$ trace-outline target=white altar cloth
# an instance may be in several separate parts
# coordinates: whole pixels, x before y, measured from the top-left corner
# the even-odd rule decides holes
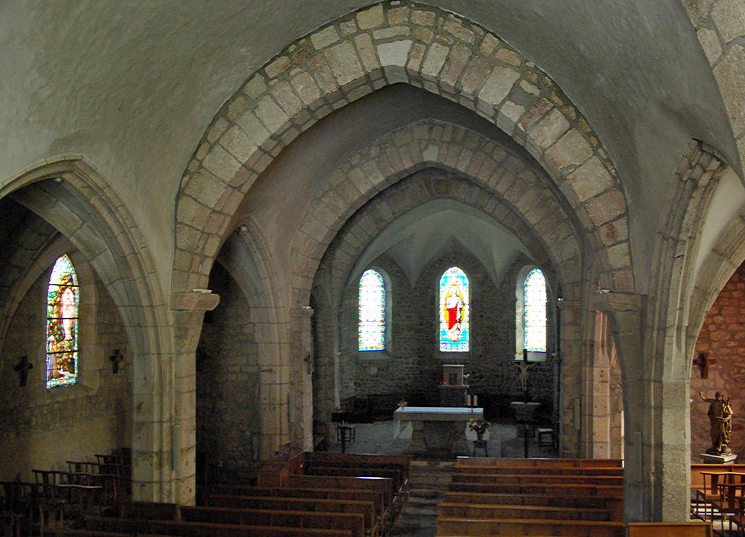
[[[400,435],[400,421],[409,421],[432,422],[436,421],[466,422],[472,418],[477,419],[483,419],[483,408],[455,407],[414,407],[406,406],[395,411],[393,416],[394,424],[394,439]]]

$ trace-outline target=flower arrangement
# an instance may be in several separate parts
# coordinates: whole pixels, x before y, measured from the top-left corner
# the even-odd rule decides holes
[[[483,435],[490,426],[489,422],[484,420],[480,419],[471,418],[468,423],[469,429],[475,432],[479,437]]]

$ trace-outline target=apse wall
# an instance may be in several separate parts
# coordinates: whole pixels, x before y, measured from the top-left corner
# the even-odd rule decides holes
[[[96,460],[94,454],[107,454],[118,448],[130,447],[132,424],[131,407],[130,350],[122,321],[109,294],[94,272],[78,256],[70,255],[78,273],[80,288],[80,334],[78,367],[79,379],[75,385],[46,388],[45,344],[46,338],[46,304],[48,280],[51,267],[33,283],[19,305],[11,322],[2,352],[0,383],[0,403],[4,411],[0,417],[0,479],[17,479],[34,481],[31,469],[68,470],[67,460]],[[27,386],[20,386],[20,379],[15,367],[23,355],[34,365],[28,372]],[[123,356],[117,375],[113,371],[113,362],[109,359],[117,348]]]
[[[509,402],[523,399],[519,370],[513,363],[515,355],[515,289],[517,272],[526,262],[525,258],[517,261],[500,282],[494,282],[488,271],[468,251],[454,251],[429,264],[416,279],[413,287],[394,261],[383,256],[370,265],[384,273],[389,281],[388,294],[390,301],[390,342],[385,352],[361,352],[357,350],[358,289],[356,278],[349,282],[343,293],[339,316],[339,394],[342,401],[354,397],[381,400],[387,405],[404,397],[411,406],[440,404],[438,383],[442,380],[442,364],[463,364],[468,375],[469,393],[479,395],[479,406],[486,406],[487,418],[508,420],[514,418]],[[453,266],[461,268],[470,280],[470,350],[466,352],[440,352],[437,339],[439,318],[438,295],[440,278],[445,270]],[[531,367],[529,389],[531,399],[543,402],[540,414],[547,421],[552,420],[554,389],[554,364],[544,363]],[[323,316],[326,312],[315,312]]]

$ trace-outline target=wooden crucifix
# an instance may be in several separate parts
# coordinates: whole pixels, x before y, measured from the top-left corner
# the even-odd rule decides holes
[[[527,401],[528,391],[528,381],[530,374],[529,369],[533,367],[537,363],[533,362],[528,362],[527,350],[523,349],[523,357],[522,361],[515,361],[511,363],[520,369],[520,373],[519,374],[525,398]]]
[[[19,386],[24,388],[27,384],[28,371],[33,368],[33,364],[28,360],[28,356],[24,356],[20,357],[19,362],[15,367],[14,365],[14,369],[19,375]]]
[[[113,374],[118,374],[119,370],[119,364],[124,360],[124,356],[119,349],[115,349],[113,353],[109,358],[112,363],[112,368]]]
[[[709,366],[716,363],[716,359],[708,358],[707,353],[699,353],[698,357],[693,360],[693,364],[698,366],[700,370],[700,377],[705,379],[708,378]]]

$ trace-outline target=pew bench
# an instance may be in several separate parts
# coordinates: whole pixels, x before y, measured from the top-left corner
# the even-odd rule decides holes
[[[456,472],[452,474],[452,483],[481,483],[495,485],[510,486],[513,484],[519,485],[532,484],[574,484],[597,485],[623,485],[623,476],[594,476],[572,475],[558,475],[534,473],[532,474],[499,474],[461,473]]]
[[[610,521],[611,511],[605,508],[565,507],[522,505],[478,505],[443,502],[439,504],[439,516],[446,518],[493,519],[519,518],[524,519],[574,520],[593,521]]]
[[[394,495],[393,482],[390,478],[370,477],[323,476],[301,475],[293,475],[289,477],[289,488],[295,488],[302,489],[309,488],[351,490],[364,490],[378,492],[383,494],[384,504],[385,509],[395,515],[397,505],[394,501]]]
[[[594,496],[606,498],[612,498],[623,499],[623,486],[619,485],[565,484],[546,484],[536,483],[528,484],[523,483],[509,485],[509,492],[516,495],[527,494],[561,495],[576,496]],[[462,482],[464,483],[452,482],[449,486],[450,491],[470,492],[481,493],[493,493],[500,492],[505,487],[498,487],[493,484],[485,483]]]
[[[515,475],[530,474],[551,475],[604,476],[624,476],[624,468],[611,467],[605,468],[598,467],[586,468],[570,466],[561,467],[537,468],[533,466],[518,466],[514,467],[500,466],[485,466],[463,466],[454,468],[454,473],[480,474],[489,475],[499,475],[506,474]]]
[[[325,499],[363,501],[372,502],[376,519],[382,530],[387,529],[391,521],[391,515],[385,505],[384,496],[382,491],[352,489],[324,488],[274,487],[228,486],[219,485],[211,490],[225,491],[225,494],[212,493],[204,497],[208,505],[212,505],[212,498],[220,499],[224,497],[252,497],[256,496],[263,497],[312,498]]]
[[[299,527],[277,526],[246,525],[167,521],[152,521],[150,534],[140,534],[136,537],[173,536],[184,537],[317,537],[352,537],[352,532],[348,530]]]
[[[515,535],[550,536],[557,535],[577,537],[624,537],[625,529],[625,523],[619,522],[601,521],[603,522],[585,521],[522,519],[478,519],[447,517],[439,517],[436,537],[467,536],[488,536],[495,535],[508,536]]]
[[[223,508],[215,507],[199,507],[181,506],[180,511],[182,522],[201,522],[221,524],[229,524],[263,526],[286,526],[300,528],[339,529],[351,531],[353,537],[365,537],[365,523],[364,516],[360,513],[334,513],[299,511]]]
[[[481,466],[508,467],[529,467],[545,469],[553,467],[600,468],[612,467],[623,468],[623,459],[574,459],[556,458],[534,459],[499,458],[489,457],[469,457],[459,456],[456,460],[456,468],[462,467]]]
[[[711,522],[683,522],[679,523],[665,522],[638,522],[627,524],[627,537],[713,537],[713,528]]]
[[[210,507],[287,510],[294,511],[313,511],[335,513],[361,513],[364,517],[366,534],[371,537],[377,537],[380,532],[380,523],[372,500],[365,501],[346,499],[307,498],[285,497],[271,496],[267,497],[255,496],[246,497],[232,496],[210,496]]]
[[[557,507],[574,508],[581,507],[601,509],[606,509],[610,511],[609,520],[614,521],[623,521],[623,499],[609,498],[604,498],[596,496],[578,496],[534,494],[480,493],[445,491],[443,503],[450,503],[474,505],[528,506],[541,507]]]

